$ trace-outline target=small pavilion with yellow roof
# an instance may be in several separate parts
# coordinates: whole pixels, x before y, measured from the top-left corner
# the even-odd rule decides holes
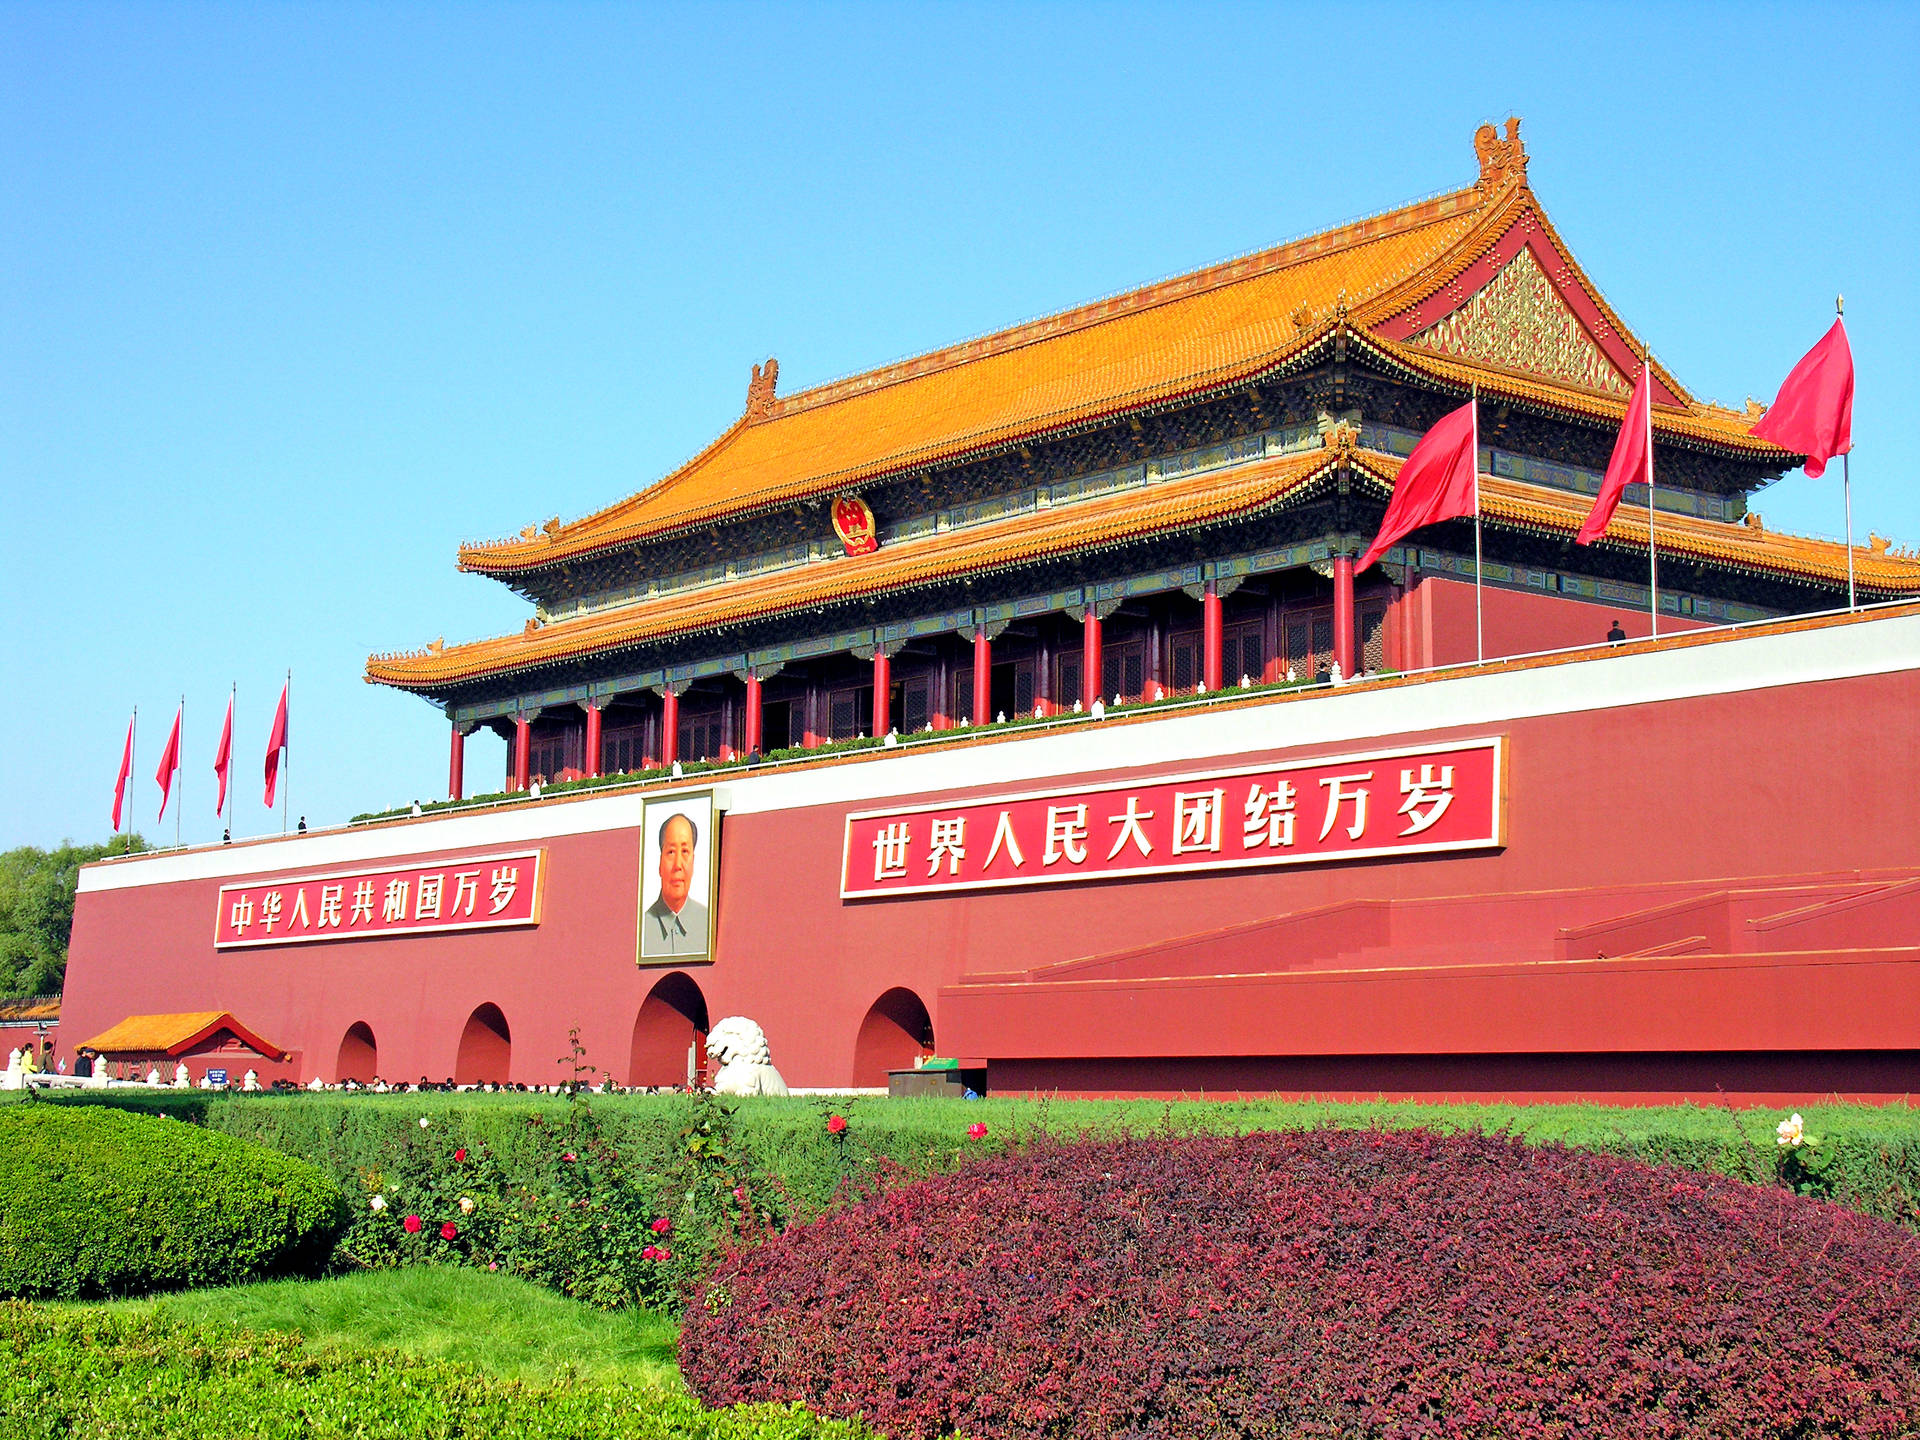
[[[1517,119],[1476,135],[1479,176],[1468,188],[816,388],[779,395],[777,362],[754,367],[743,415],[695,457],[654,485],[597,513],[461,549],[461,568],[501,579],[536,607],[520,634],[371,657],[365,678],[429,697],[452,720],[451,792],[462,794],[464,737],[483,724],[509,738],[507,786],[816,747],[829,742],[1208,690],[1474,660],[1474,527],[1454,520],[1418,532],[1360,578],[1352,566],[1377,529],[1402,459],[1434,421],[1478,390],[1486,655],[1514,655],[1647,633],[1650,610],[1647,495],[1631,486],[1607,536],[1589,548],[1572,544],[1598,486],[1645,350],[1576,262],[1530,187]],[[1845,546],[1768,531],[1748,499],[1800,459],[1750,435],[1761,408],[1728,409],[1696,399],[1654,359],[1655,529],[1662,632],[1844,606],[1849,568]],[[1862,602],[1920,594],[1920,559],[1875,537],[1851,557]]]

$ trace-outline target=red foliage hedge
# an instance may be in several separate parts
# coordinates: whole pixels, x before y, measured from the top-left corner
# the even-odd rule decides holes
[[[690,1308],[681,1343],[682,1373],[706,1403],[794,1399],[835,1418],[860,1414],[893,1437],[1311,1437],[1894,1437],[1920,1427],[1920,1237],[1846,1209],[1717,1177],[1478,1135],[1320,1131],[1059,1146],[1011,1153],[877,1197],[723,1261]]]

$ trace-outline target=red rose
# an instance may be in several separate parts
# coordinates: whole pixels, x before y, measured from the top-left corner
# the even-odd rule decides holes
[[[984,1139],[988,1132],[987,1124],[976,1122],[969,1126],[967,1133],[970,1138],[975,1140]]]
[[[563,1155],[563,1161],[570,1163],[576,1161],[576,1156],[574,1152],[565,1152]]]
[[[844,1116],[837,1114],[831,1114],[826,1123],[826,1128],[830,1134],[840,1134],[846,1130],[848,1122]]]
[[[660,1252],[654,1246],[650,1245],[643,1249],[642,1253],[643,1259],[650,1261],[658,1260]]]
[[[450,1221],[443,1224],[440,1229],[441,1239],[448,1241],[455,1239],[458,1232],[454,1223]]]
[[[735,1186],[733,1194],[736,1201],[744,1202],[746,1198],[744,1187]]]
[[[416,1214],[410,1214],[403,1220],[403,1229],[410,1234],[419,1233],[423,1225],[422,1219]]]
[[[661,1261],[669,1261],[672,1257],[672,1253],[669,1249],[661,1248],[656,1251],[656,1258]]]
[[[457,1164],[466,1161],[468,1151],[463,1147],[456,1149],[453,1157]]]
[[[653,1233],[665,1235],[671,1231],[672,1225],[669,1217],[663,1216],[653,1221],[651,1227]]]

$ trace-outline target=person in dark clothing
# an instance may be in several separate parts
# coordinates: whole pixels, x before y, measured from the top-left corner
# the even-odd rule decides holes
[[[1619,643],[1627,638],[1626,633],[1621,626],[1617,617],[1615,617],[1607,634],[1606,639],[1611,643]]]

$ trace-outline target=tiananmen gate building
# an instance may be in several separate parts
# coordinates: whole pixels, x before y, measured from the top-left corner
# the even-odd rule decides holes
[[[136,1016],[220,1011],[289,1047],[262,1077],[555,1081],[575,1026],[591,1059],[623,1084],[681,1084],[708,1024],[741,1013],[765,1027],[775,1063],[796,1087],[876,1086],[923,1055],[954,1057],[996,1091],[1593,1097],[1907,1095],[1920,1082],[1920,604],[1920,559],[1876,536],[1859,549],[1768,530],[1751,497],[1801,460],[1749,433],[1763,411],[1702,402],[1654,359],[1652,552],[1646,487],[1632,487],[1603,539],[1576,547],[1647,350],[1580,267],[1530,189],[1517,122],[1479,132],[1471,187],[864,374],[782,395],[775,361],[754,367],[742,416],[682,468],[601,512],[460,550],[462,568],[501,579],[534,606],[518,634],[372,657],[365,678],[423,696],[447,717],[449,803],[316,834],[103,862],[82,875],[61,1033],[81,1038]],[[1481,527],[1459,519],[1421,529],[1358,575],[1403,461],[1433,422],[1477,396]],[[509,742],[499,793],[468,797],[465,737],[485,725]]]

